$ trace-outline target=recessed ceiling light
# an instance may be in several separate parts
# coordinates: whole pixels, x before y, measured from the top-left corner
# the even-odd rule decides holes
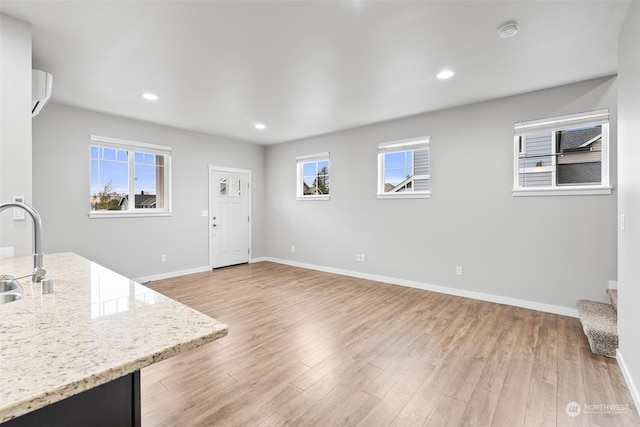
[[[510,21],[500,26],[497,31],[499,37],[504,39],[509,38],[514,36],[518,33],[519,29],[519,24],[515,21]]]
[[[150,93],[146,93],[141,96],[144,98],[144,99],[154,101],[158,99],[158,96],[154,94]]]
[[[256,123],[254,126],[255,129],[262,130],[266,128],[266,125],[262,123]]]
[[[443,70],[437,74],[436,77],[441,80],[445,80],[450,78],[454,76],[455,73],[453,71],[449,70]]]

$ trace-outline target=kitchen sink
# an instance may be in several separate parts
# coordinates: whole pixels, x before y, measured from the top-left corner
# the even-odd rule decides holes
[[[12,302],[21,299],[23,296],[23,288],[17,280],[13,279],[0,279],[0,304]]]
[[[11,302],[22,299],[23,295],[20,293],[4,293],[0,294],[0,304],[3,304]]]
[[[3,279],[1,280],[0,281],[0,293],[8,292],[12,291],[16,291],[17,289],[21,289],[21,286],[17,280],[13,279]]]

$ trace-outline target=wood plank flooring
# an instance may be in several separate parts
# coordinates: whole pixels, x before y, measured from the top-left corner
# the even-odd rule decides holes
[[[412,426],[640,426],[640,419],[615,360],[592,354],[577,319],[508,306],[264,262],[147,283],[152,288],[229,325],[229,336],[142,370],[142,413],[144,426]]]

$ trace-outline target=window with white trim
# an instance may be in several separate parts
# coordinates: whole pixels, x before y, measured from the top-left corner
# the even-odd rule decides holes
[[[378,198],[428,198],[430,194],[430,163],[429,136],[383,143],[378,144]]]
[[[299,156],[296,158],[297,162],[297,198],[300,200],[329,200],[330,196],[330,167],[329,152],[323,152],[309,155]]]
[[[604,109],[590,112],[516,123],[514,127],[514,195],[541,195],[610,194],[609,177],[609,109]]]
[[[171,147],[100,136],[90,135],[90,217],[163,216],[171,215]]]

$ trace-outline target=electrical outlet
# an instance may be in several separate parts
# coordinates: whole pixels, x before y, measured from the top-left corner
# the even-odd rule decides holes
[[[167,259],[166,255],[162,254],[161,257],[160,261],[163,263],[167,261]]]
[[[291,248],[291,252],[295,252],[295,246],[292,245]]]
[[[461,266],[456,266],[456,275],[461,276],[463,275],[463,267]]]
[[[360,262],[361,260],[361,256],[360,254],[356,254],[356,262]]]
[[[365,254],[361,254],[361,262],[365,262],[366,259]]]

